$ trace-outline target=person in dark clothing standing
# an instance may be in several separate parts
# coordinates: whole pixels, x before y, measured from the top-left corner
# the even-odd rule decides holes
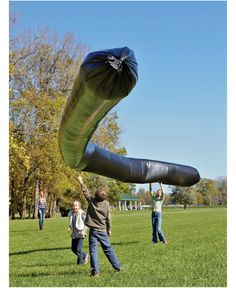
[[[88,202],[88,206],[87,211],[85,222],[86,226],[90,227],[89,236],[89,249],[90,257],[91,275],[96,277],[100,275],[100,270],[98,258],[98,243],[100,243],[103,250],[107,258],[110,262],[113,267],[116,271],[121,271],[121,265],[110,243],[108,236],[111,236],[111,217],[110,212],[109,203],[106,199],[106,193],[101,189],[97,189],[94,196],[95,197],[91,196],[86,186],[83,182],[82,178],[79,174],[78,179],[81,186],[83,193],[85,197]]]

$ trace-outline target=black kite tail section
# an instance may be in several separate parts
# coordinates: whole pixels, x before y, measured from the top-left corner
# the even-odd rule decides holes
[[[81,65],[79,73],[65,107],[60,126],[58,140],[59,148],[64,161],[72,168],[81,171],[85,171],[105,176],[129,183],[140,183],[161,182],[165,184],[180,186],[192,186],[201,179],[198,172],[194,167],[152,160],[131,158],[122,156],[103,149],[94,144],[89,141],[102,118],[122,99],[128,95],[135,85],[138,79],[137,64],[133,51],[126,47],[89,53]]]

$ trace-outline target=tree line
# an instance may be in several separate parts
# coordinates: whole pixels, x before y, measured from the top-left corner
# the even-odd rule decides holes
[[[222,176],[215,179],[208,179],[204,178],[199,181],[196,185],[189,187],[181,187],[171,186],[169,187],[170,191],[166,196],[164,202],[165,205],[183,205],[184,209],[189,205],[204,206],[227,205],[227,178]],[[137,193],[141,200],[143,204],[151,204],[151,197],[150,192],[145,190],[141,188]]]
[[[9,215],[13,219],[18,215],[22,218],[36,218],[38,194],[41,189],[47,189],[48,217],[53,217],[58,208],[68,210],[73,199],[80,199],[85,207],[85,202],[76,179],[78,174],[64,163],[58,149],[58,130],[62,113],[66,99],[71,92],[74,80],[78,73],[79,67],[89,50],[87,46],[79,42],[75,43],[73,35],[69,33],[61,37],[54,33],[44,30],[39,30],[33,33],[22,32],[17,34],[14,29],[17,19],[10,17],[9,66]],[[118,124],[118,115],[114,110],[105,117],[93,136],[92,141],[102,147],[122,155],[127,155],[126,149],[119,144],[121,130]],[[93,174],[84,173],[84,180],[91,192],[98,186],[103,185],[109,192],[109,200],[114,203],[119,197],[119,193],[131,193],[134,189],[134,185],[124,183]]]

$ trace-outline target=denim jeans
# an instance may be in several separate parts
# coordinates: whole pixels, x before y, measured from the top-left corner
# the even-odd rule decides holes
[[[82,251],[83,245],[83,238],[74,238],[76,239],[72,239],[71,249],[75,255],[76,254],[78,256],[77,259],[77,264],[84,264],[85,261],[85,257],[88,255],[86,253]]]
[[[43,227],[45,216],[45,208],[39,208],[38,212],[39,216],[39,226],[40,230],[44,228]]]
[[[165,239],[164,235],[161,228],[162,220],[162,213],[153,211],[152,214],[152,227],[153,231],[152,236],[152,242],[154,243],[158,243],[157,234],[160,241],[164,241]]]
[[[103,251],[113,267],[113,268],[117,270],[120,269],[120,263],[116,255],[115,254],[108,238],[108,234],[106,232],[102,232],[94,230],[90,228],[89,235],[89,242],[90,260],[91,272],[100,272],[100,270],[98,258],[98,243],[99,241],[103,250]]]

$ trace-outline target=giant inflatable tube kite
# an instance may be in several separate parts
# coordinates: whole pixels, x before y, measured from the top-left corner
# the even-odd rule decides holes
[[[90,172],[116,179],[124,182],[133,183],[142,183],[161,182],[165,184],[180,186],[190,186],[198,182],[200,178],[198,171],[193,167],[182,165],[158,161],[125,157],[103,149],[94,144],[89,141],[100,121],[120,100],[127,96],[135,85],[138,78],[137,69],[137,63],[133,51],[126,47],[89,53],[81,65],[79,73],[65,107],[60,126],[58,139],[59,149],[64,160],[71,168],[81,171]]]

